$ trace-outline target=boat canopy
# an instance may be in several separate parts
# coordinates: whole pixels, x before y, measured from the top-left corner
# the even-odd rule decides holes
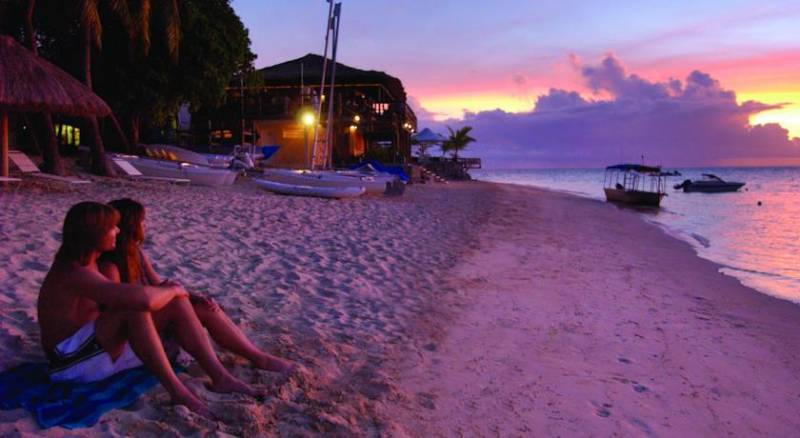
[[[635,164],[617,164],[619,165],[607,166],[606,170],[631,171],[642,173],[661,173],[661,168],[659,167],[648,166]]]
[[[723,179],[713,174],[708,173],[704,173],[701,175],[711,180],[714,180],[720,182],[725,182]]]

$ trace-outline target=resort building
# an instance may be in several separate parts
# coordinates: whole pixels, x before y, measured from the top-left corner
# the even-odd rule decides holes
[[[226,102],[222,109],[193,115],[193,140],[195,144],[223,145],[241,144],[276,145],[280,147],[269,165],[277,167],[308,168],[313,158],[316,166],[328,161],[335,165],[344,165],[364,159],[376,159],[385,163],[407,164],[411,158],[411,135],[417,128],[416,116],[407,103],[407,96],[400,80],[383,72],[362,70],[337,63],[333,102],[332,126],[327,126],[330,87],[327,83],[324,94],[319,93],[323,67],[323,57],[309,54],[303,57],[258,70],[263,83],[254,87],[242,83],[234,84],[227,89]],[[333,130],[331,149],[324,148],[327,128]],[[328,62],[328,82],[333,64]],[[325,156],[324,150],[332,150],[332,157]],[[317,151],[312,149],[317,137]],[[320,106],[323,110],[318,118]]]

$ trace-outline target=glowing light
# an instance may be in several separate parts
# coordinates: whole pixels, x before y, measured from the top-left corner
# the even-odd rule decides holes
[[[737,99],[740,103],[745,101],[752,100],[769,104],[782,104],[783,108],[761,112],[750,117],[750,121],[751,125],[774,123],[780,124],[784,128],[788,130],[790,137],[800,137],[800,91],[760,91],[758,92],[745,92],[737,93]]]
[[[357,131],[358,127],[355,125],[350,125],[349,130],[351,131],[349,132],[353,132]]]
[[[311,112],[304,112],[301,116],[301,120],[304,125],[307,126],[312,126],[315,122],[315,117],[313,113]]]
[[[353,121],[356,123],[359,123],[361,119],[360,115],[356,115],[353,117]]]

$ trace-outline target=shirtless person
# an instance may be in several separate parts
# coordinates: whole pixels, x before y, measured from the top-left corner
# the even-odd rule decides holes
[[[219,392],[237,392],[258,397],[258,392],[229,373],[219,361],[189,301],[187,292],[181,285],[171,282],[158,286],[112,282],[100,273],[96,261],[101,253],[114,249],[118,229],[119,213],[108,205],[91,202],[83,202],[73,206],[66,215],[63,228],[62,244],[44,281],[38,298],[38,315],[42,344],[50,366],[50,378],[55,381],[91,382],[104,379],[120,371],[144,365],[156,376],[171,396],[174,404],[183,404],[193,411],[209,418],[214,417],[206,405],[180,381],[173,371],[157,332],[169,324],[180,346],[196,359],[213,381],[208,389]]]
[[[158,285],[168,281],[161,278],[156,272],[147,256],[141,248],[145,238],[145,207],[138,202],[128,198],[108,202],[110,206],[120,213],[119,230],[117,237],[116,246],[113,250],[103,254],[98,262],[99,271],[112,281],[127,283],[136,283],[144,285]],[[231,320],[213,299],[190,293],[189,300],[199,321],[207,330],[212,339],[221,347],[246,358],[258,368],[288,374],[301,369],[297,364],[269,354],[257,348]]]

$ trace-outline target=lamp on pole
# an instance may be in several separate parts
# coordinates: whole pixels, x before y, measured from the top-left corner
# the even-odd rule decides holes
[[[310,169],[309,162],[308,131],[309,127],[315,124],[316,118],[312,111],[305,110],[301,115],[301,122],[303,126],[304,136],[305,162],[307,169]]]

